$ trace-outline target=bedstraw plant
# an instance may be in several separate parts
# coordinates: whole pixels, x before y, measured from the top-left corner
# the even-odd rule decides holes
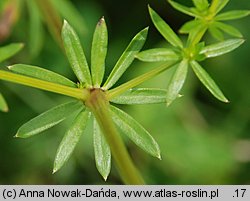
[[[53,173],[57,172],[69,158],[83,133],[88,121],[93,118],[93,142],[96,166],[105,181],[110,173],[112,156],[122,179],[125,184],[144,184],[144,180],[134,165],[123,142],[120,132],[124,134],[144,151],[155,157],[161,159],[160,148],[152,136],[132,117],[117,107],[117,104],[149,104],[164,103],[168,106],[178,97],[185,81],[190,66],[196,75],[205,87],[220,101],[228,102],[228,100],[200,63],[206,59],[222,55],[239,47],[244,41],[239,31],[233,27],[220,22],[226,20],[244,17],[249,15],[249,11],[245,10],[237,11],[231,11],[220,14],[219,13],[227,4],[229,0],[214,0],[210,2],[206,0],[192,0],[195,7],[189,8],[173,1],[168,2],[178,10],[194,17],[195,19],[186,23],[179,31],[188,35],[185,43],[179,38],[165,21],[149,6],[149,13],[153,23],[156,28],[169,44],[168,48],[158,48],[142,51],[141,50],[147,38],[148,28],[143,28],[131,41],[114,66],[108,78],[104,81],[105,67],[105,61],[108,45],[108,33],[104,17],[101,18],[97,24],[93,37],[91,53],[91,62],[89,66],[77,34],[67,21],[64,21],[61,35],[66,55],[73,71],[78,79],[78,83],[73,82],[67,78],[56,73],[39,67],[22,64],[9,65],[7,70],[0,70],[0,79],[72,97],[74,100],[57,106],[43,113],[21,126],[17,132],[16,137],[23,138],[31,137],[60,123],[72,114],[77,115],[63,138],[57,150],[54,164]],[[148,72],[117,86],[114,86],[124,73],[131,65],[135,58],[147,62],[162,62],[159,66]],[[166,89],[152,88],[135,88],[139,85],[172,67],[176,69]],[[203,37],[207,30],[219,41],[208,45],[204,42]],[[233,36],[237,38],[224,39],[221,30]]]

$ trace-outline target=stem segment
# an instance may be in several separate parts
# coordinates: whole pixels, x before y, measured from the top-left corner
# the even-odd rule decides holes
[[[145,184],[140,174],[137,170],[133,163],[121,138],[111,118],[109,108],[109,104],[103,91],[99,89],[94,89],[91,93],[90,98],[86,101],[86,105],[91,109],[106,139],[109,144],[111,151],[121,177],[125,184]]]
[[[108,100],[110,100],[115,97],[123,93],[129,89],[130,89],[146,81],[157,75],[170,68],[177,64],[179,62],[176,62],[172,63],[165,63],[157,68],[150,71],[129,81],[117,87],[106,92]]]
[[[83,100],[84,102],[89,96],[89,91],[86,89],[82,89],[70,87],[59,84],[54,83],[25,76],[8,72],[6,71],[0,70],[0,79],[11,82],[36,88],[52,92],[65,95],[68,96]]]

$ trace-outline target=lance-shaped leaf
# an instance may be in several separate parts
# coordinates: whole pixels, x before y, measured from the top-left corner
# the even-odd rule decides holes
[[[149,7],[149,12],[153,23],[157,29],[168,42],[173,45],[173,46],[182,48],[183,46],[182,41],[180,39],[170,27],[153,9]]]
[[[46,69],[35,66],[28,65],[24,64],[14,64],[16,65],[8,66],[9,70],[13,71],[13,72],[28,76],[51,82],[76,88],[76,84],[67,78],[58,74],[53,72]]]
[[[183,34],[185,34],[189,33],[195,29],[200,28],[198,27],[202,24],[201,20],[192,20],[186,23],[180,28],[179,32]]]
[[[167,1],[171,4],[172,7],[181,12],[193,17],[200,17],[199,13],[195,12],[195,10],[191,8],[184,6],[174,1],[170,0]]]
[[[74,72],[78,79],[81,83],[86,83],[87,85],[91,85],[92,83],[89,69],[84,52],[80,43],[80,41],[76,33],[66,20],[65,20],[63,25],[62,32],[62,37],[64,44],[65,50],[69,61]]]
[[[138,33],[132,40],[128,46],[119,59],[116,64],[105,83],[103,86],[103,88],[108,89],[112,87],[119,79],[122,75],[128,68],[131,64],[135,58],[135,56],[142,48],[146,40],[148,31],[148,27]]]
[[[180,57],[174,50],[165,48],[156,48],[154,49],[146,50],[141,52],[136,55],[136,59],[137,58],[142,61],[147,62],[153,62],[170,61],[176,61],[180,59]]]
[[[209,75],[196,61],[192,61],[191,64],[192,68],[194,71],[196,75],[206,88],[219,100],[223,102],[229,102],[227,98],[224,95],[212,78]]]
[[[14,44],[10,44],[3,47],[0,47],[0,62],[1,62],[11,57],[21,50],[23,48],[23,44],[19,43],[12,43]]]
[[[180,90],[181,90],[186,78],[188,70],[188,61],[185,59],[179,63],[179,64],[174,74],[171,79],[167,89],[167,92],[166,101],[168,107],[179,95]]]
[[[103,134],[102,133],[100,128],[95,118],[94,121],[94,131],[93,136],[94,150],[96,166],[99,172],[106,181],[111,169],[111,153],[110,148]]]
[[[166,101],[166,99],[167,91],[162,89],[144,88],[138,88],[136,89],[131,89],[120,95],[112,99],[111,102],[118,104],[150,104],[165,103]]]
[[[32,119],[20,127],[18,131],[17,132],[16,137],[25,138],[27,138],[42,132],[58,124],[64,120],[73,113],[77,111],[81,108],[83,107],[82,103],[78,101],[73,101],[66,103],[55,107],[47,111]]]
[[[215,0],[213,1],[212,1],[211,5],[209,10],[210,10],[211,13],[215,13],[216,15],[218,13],[228,4],[229,0]]]
[[[77,116],[73,123],[66,133],[61,142],[57,150],[57,151],[54,163],[53,173],[57,172],[68,160],[73,152],[76,146],[79,141],[81,136],[84,132],[91,113],[87,110],[82,110]]]
[[[218,22],[214,22],[214,25],[219,29],[227,33],[232,36],[241,38],[242,37],[243,37],[241,33],[237,29],[230,25],[228,25],[224,23]]]
[[[108,34],[106,24],[104,18],[105,17],[102,17],[97,24],[93,38],[92,44],[91,57],[91,67],[92,81],[94,86],[96,87],[100,87],[101,84],[103,79],[105,68],[105,61],[107,52],[108,38]]]
[[[7,112],[8,110],[8,106],[4,98],[0,92],[0,111]]]
[[[209,6],[209,4],[207,0],[193,0],[194,5],[195,5],[198,10],[202,11],[208,8]]]
[[[244,40],[242,39],[228,39],[230,40],[225,40],[225,41],[210,45],[205,47],[201,50],[200,54],[204,54],[207,58],[220,56],[221,55],[225,54],[234,50],[240,46],[240,45],[244,43]]]
[[[216,20],[224,21],[225,19],[225,21],[228,20],[233,20],[245,17],[249,15],[250,15],[250,10],[235,10],[231,11],[225,12],[216,16],[215,19]]]
[[[112,118],[115,123],[121,131],[129,137],[132,141],[146,152],[157,158],[161,158],[160,154],[160,150],[158,145],[157,143],[151,135],[134,119],[126,113],[119,109],[113,106],[111,106],[111,110]]]

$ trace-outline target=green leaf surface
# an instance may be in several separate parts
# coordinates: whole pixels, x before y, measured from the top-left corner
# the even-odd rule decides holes
[[[73,70],[78,79],[81,83],[86,83],[88,87],[92,85],[91,77],[89,69],[86,58],[78,37],[76,33],[66,20],[65,20],[63,25],[62,32],[62,37],[65,49],[69,62],[70,63]]]
[[[247,16],[250,15],[250,10],[235,10],[231,11],[225,12],[221,14],[220,14],[215,17],[215,20],[219,20],[222,21],[239,19]]]
[[[146,88],[134,88],[136,89],[131,89],[120,95],[119,96],[112,99],[111,102],[118,104],[152,104],[165,103],[166,101],[166,99],[167,91],[162,89]]]
[[[24,64],[14,64],[16,65],[8,66],[9,70],[13,71],[13,72],[28,76],[51,82],[76,88],[77,87],[76,84],[67,78],[51,71],[35,66],[28,65]]]
[[[205,47],[201,50],[200,54],[206,54],[204,55],[208,58],[212,57],[216,57],[227,53],[232,51],[239,47],[240,45],[244,43],[244,40],[242,39],[228,39],[230,40],[225,40],[225,41],[210,45],[209,45]]]
[[[168,107],[179,95],[179,93],[182,88],[186,78],[188,70],[188,61],[185,59],[179,63],[179,64],[176,70],[171,79],[167,89],[167,92],[166,101]]]
[[[179,32],[183,34],[185,34],[189,33],[195,29],[199,28],[199,27],[201,24],[202,23],[201,20],[192,20],[186,23],[180,28]]]
[[[34,57],[38,55],[42,47],[43,43],[43,37],[44,31],[43,33],[42,18],[39,9],[35,1],[27,1],[26,0],[29,13],[30,26],[29,29],[29,43],[28,43],[30,51],[30,54]]]
[[[66,103],[55,107],[47,111],[32,119],[20,127],[18,131],[17,132],[16,137],[25,138],[27,138],[40,133],[58,124],[64,120],[73,113],[83,107],[82,103],[78,101],[73,101]]]
[[[1,47],[0,48],[0,62],[1,62],[11,57],[21,50],[22,49],[24,45],[21,43],[14,43]]]
[[[213,23],[216,24],[214,25],[218,27],[217,28],[223,31],[232,36],[236,37],[241,38],[243,37],[241,33],[237,29],[230,25],[228,25],[224,23],[218,22]]]
[[[4,112],[8,112],[8,106],[4,98],[0,92],[0,111]]]
[[[113,106],[111,106],[111,110],[112,118],[115,123],[121,131],[129,137],[132,141],[146,152],[155,157],[156,157],[160,159],[161,158],[160,154],[160,150],[158,145],[157,143],[151,135],[134,119],[126,113],[119,109]]]
[[[208,30],[212,37],[220,41],[223,41],[224,40],[224,36],[222,32],[215,24],[212,24],[210,25]]]
[[[202,11],[208,8],[209,6],[209,4],[207,0],[192,0],[194,4],[198,10]]]
[[[193,17],[200,17],[200,15],[198,13],[194,12],[194,10],[193,9],[182,5],[174,1],[170,0],[167,1],[171,4],[172,7],[181,12]]]
[[[92,80],[94,87],[100,87],[100,86],[102,82],[105,70],[105,61],[107,52],[108,40],[108,34],[106,24],[103,16],[99,21],[97,25],[94,33],[92,44],[91,57],[91,68]]]
[[[111,153],[110,148],[103,134],[102,133],[100,128],[95,118],[94,121],[94,131],[93,136],[94,150],[96,166],[100,174],[101,174],[105,181],[106,181],[111,169]]]
[[[71,126],[66,133],[61,142],[57,150],[57,151],[54,163],[53,173],[57,172],[68,160],[72,154],[76,146],[85,130],[87,123],[91,115],[91,113],[87,110],[82,110],[77,116]]]
[[[176,61],[180,59],[180,57],[174,50],[165,48],[154,48],[156,49],[151,49],[143,51],[137,54],[136,57],[137,58],[142,61],[147,62],[154,62],[171,61]]]
[[[211,13],[215,13],[216,14],[218,13],[228,4],[229,0],[213,0],[211,4],[210,9],[209,9]]]
[[[153,9],[149,7],[149,12],[153,23],[157,29],[166,40],[171,44],[176,47],[178,47],[182,48],[183,46],[182,41],[180,39],[170,27]]]
[[[131,64],[134,61],[135,57],[142,48],[146,40],[148,31],[148,27],[141,31],[134,37],[130,43],[117,62],[115,66],[111,72],[108,78],[103,86],[104,89],[108,89],[112,87],[119,79],[128,68]]]
[[[219,100],[223,102],[229,102],[227,98],[224,95],[212,78],[209,75],[196,61],[192,61],[191,64],[192,68],[194,71],[196,75],[203,84],[214,96],[215,97]]]

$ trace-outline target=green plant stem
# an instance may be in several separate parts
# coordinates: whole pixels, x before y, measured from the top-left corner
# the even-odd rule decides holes
[[[178,62],[170,63],[165,63],[160,66],[159,67],[152,70],[146,73],[131,80],[117,87],[106,92],[108,100],[110,100],[115,97],[136,86],[148,80],[161,73],[177,64]]]
[[[109,107],[109,103],[103,91],[99,89],[95,89],[91,94],[90,98],[86,102],[86,106],[88,106],[92,111],[105,137],[110,147],[112,155],[116,163],[117,167],[122,179],[125,184],[135,184],[139,185],[144,184],[144,182],[140,174],[137,170],[132,161],[122,140],[121,136],[119,135],[110,115]]]
[[[6,71],[0,70],[0,79],[11,82],[19,84],[36,88],[52,92],[68,96],[72,97],[85,101],[89,96],[89,90],[70,87],[59,84],[54,83],[25,76],[8,72]]]

